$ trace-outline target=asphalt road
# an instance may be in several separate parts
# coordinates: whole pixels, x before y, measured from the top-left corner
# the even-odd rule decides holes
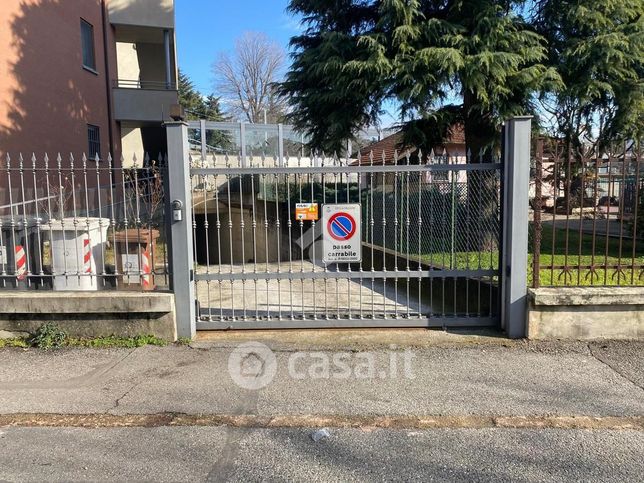
[[[75,429],[69,428],[5,428],[0,431],[0,480],[17,481],[143,480],[166,481],[494,481],[641,481],[644,474],[644,432],[632,431],[483,429],[399,430],[330,429],[330,438],[314,443],[307,429],[236,429],[220,427]]]
[[[85,481],[90,480],[225,481],[644,481],[644,344],[640,342],[546,343],[516,342],[481,335],[426,343],[414,332],[397,339],[388,331],[368,339],[361,333],[353,337],[335,333],[291,340],[282,332],[276,340],[257,334],[246,335],[272,347],[277,371],[268,385],[256,391],[237,386],[230,373],[230,356],[243,340],[220,339],[187,347],[147,347],[125,350],[0,351],[0,481]],[[400,354],[403,347],[413,350],[413,377],[357,378],[322,378],[311,376],[316,356],[331,361],[334,354],[371,354],[378,369],[389,367],[392,353]],[[316,416],[330,426],[331,437],[315,443],[311,437]],[[406,419],[444,421],[445,426],[406,424]],[[374,426],[378,418],[390,418],[403,424]],[[496,417],[514,418],[513,426],[494,423]],[[232,418],[209,426],[208,415]],[[252,419],[246,425],[232,422],[244,415]],[[294,375],[289,369],[296,356],[299,372]],[[540,424],[549,418],[556,421],[547,428]],[[180,423],[182,414],[193,422]],[[159,416],[161,423],[146,424]]]
[[[537,415],[644,416],[644,387],[641,374],[644,346],[640,343],[614,343],[571,348],[547,344],[533,345],[413,348],[412,378],[405,377],[399,362],[396,377],[390,377],[390,350],[368,348],[376,369],[373,378],[316,377],[316,354],[324,354],[331,361],[335,351],[312,348],[299,355],[287,348],[273,347],[278,370],[269,385],[257,391],[249,391],[237,385],[230,377],[229,362],[234,344],[201,349],[182,347],[144,347],[134,350],[122,350],[0,351],[0,413],[144,414],[170,412],[193,414],[206,413],[234,414],[251,413],[267,416],[306,414],[409,416],[454,415],[532,416]],[[339,346],[339,352],[351,352],[353,367],[358,367],[358,353]],[[291,374],[288,367],[292,361],[299,373]],[[378,377],[384,369],[386,378]]]

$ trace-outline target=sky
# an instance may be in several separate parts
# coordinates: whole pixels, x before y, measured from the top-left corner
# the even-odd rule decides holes
[[[246,32],[251,31],[262,32],[288,50],[289,39],[301,31],[299,20],[286,12],[289,0],[175,0],[177,52],[179,68],[188,75],[197,89],[205,96],[213,92],[213,82],[212,65],[220,53],[232,51],[236,39]],[[386,127],[396,123],[396,106],[392,103],[385,103],[384,108],[385,112],[380,121],[382,126]]]
[[[285,11],[289,0],[175,0],[177,51],[179,68],[189,76],[198,90],[205,96],[213,91],[212,65],[219,53],[232,50],[236,38],[240,37],[244,32],[251,31],[263,32],[270,38],[287,48],[290,37],[298,33],[299,22]]]

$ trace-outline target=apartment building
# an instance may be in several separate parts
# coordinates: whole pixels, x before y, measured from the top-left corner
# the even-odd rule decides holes
[[[178,102],[174,12],[174,0],[3,0],[0,12],[0,155],[34,152],[38,158],[45,153],[84,153],[104,159],[108,152],[130,159],[133,153],[140,157],[144,151],[155,155],[165,149],[164,131],[160,124],[169,118],[170,107]]]

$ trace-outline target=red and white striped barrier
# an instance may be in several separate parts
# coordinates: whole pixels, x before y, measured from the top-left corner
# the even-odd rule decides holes
[[[24,281],[27,275],[27,265],[26,267],[27,260],[26,253],[22,245],[16,245],[15,248],[16,277],[17,281]]]
[[[142,271],[141,269],[142,275],[141,279],[142,283],[142,287],[146,290],[149,290],[153,288],[152,275],[152,264],[151,255],[148,247],[142,254]]]
[[[91,248],[91,243],[89,238],[85,238],[83,242],[83,273],[92,273],[92,268],[91,259],[92,253]]]

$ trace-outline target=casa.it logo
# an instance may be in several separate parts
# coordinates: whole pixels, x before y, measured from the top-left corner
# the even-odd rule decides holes
[[[271,349],[264,344],[257,342],[249,342],[238,345],[231,353],[228,360],[228,370],[232,380],[237,385],[242,388],[250,390],[256,390],[264,388],[271,383],[277,371],[277,361],[275,355]]]

